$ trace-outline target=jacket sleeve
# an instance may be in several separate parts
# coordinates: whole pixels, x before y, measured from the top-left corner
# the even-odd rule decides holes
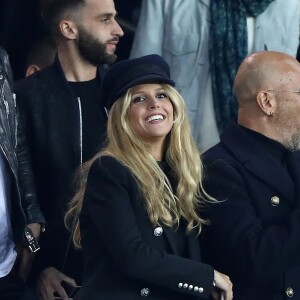
[[[95,162],[90,171],[88,179],[86,193],[84,199],[84,205],[87,210],[88,214],[99,235],[100,239],[108,249],[116,265],[121,272],[132,278],[138,279],[174,290],[192,295],[196,295],[207,298],[212,290],[213,285],[214,273],[213,268],[208,265],[181,257],[156,250],[148,245],[143,239],[136,220],[136,216],[132,205],[133,201],[137,201],[139,195],[130,195],[130,185],[136,184],[130,171],[113,158],[109,157],[102,157],[101,160]],[[181,287],[180,283],[204,288],[202,294],[191,289]]]
[[[209,217],[211,224],[207,229],[204,235],[204,244],[205,252],[209,258],[208,262],[221,271],[226,272],[237,279],[260,284],[268,284],[277,282],[291,266],[298,264],[300,257],[300,208],[290,209],[286,203],[281,212],[278,208],[272,208],[269,200],[263,212],[267,214],[272,214],[272,221],[267,222],[260,217],[262,210],[257,209],[256,205],[262,205],[266,190],[261,190],[258,185],[250,187],[246,177],[253,175],[248,175],[234,161],[216,160],[207,161],[205,187],[208,193],[221,202],[212,205],[211,213]],[[275,284],[274,288],[282,289],[281,284]],[[262,186],[267,186],[263,181]]]
[[[23,210],[24,210],[27,222],[27,224],[34,223],[46,224],[45,219],[40,209],[38,204],[36,195],[35,186],[31,162],[25,135],[20,122],[19,115],[17,109],[16,114],[17,139],[16,152],[18,167],[18,175],[17,173],[19,187]]]
[[[163,55],[164,24],[164,6],[165,0],[143,0],[139,17],[139,21],[135,32],[133,44],[131,50],[130,57],[133,58],[138,57],[149,54],[154,54]]]

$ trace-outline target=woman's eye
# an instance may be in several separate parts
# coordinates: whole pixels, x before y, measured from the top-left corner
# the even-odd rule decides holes
[[[159,93],[157,96],[157,98],[162,99],[167,98],[167,95],[164,93]]]
[[[138,103],[144,101],[145,99],[146,98],[140,96],[138,97],[134,97],[132,100],[133,103]]]

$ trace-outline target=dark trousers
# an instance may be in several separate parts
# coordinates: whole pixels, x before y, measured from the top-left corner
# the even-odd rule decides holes
[[[25,284],[23,280],[15,275],[10,274],[6,276],[1,278],[0,279],[0,299],[3,300],[17,300],[22,299],[25,293]]]

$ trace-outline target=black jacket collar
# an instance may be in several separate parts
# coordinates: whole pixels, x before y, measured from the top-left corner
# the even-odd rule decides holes
[[[221,137],[221,141],[226,149],[251,173],[274,188],[288,199],[294,199],[294,186],[300,186],[300,172],[299,168],[294,168],[293,175],[294,182],[292,181],[290,176],[287,171],[278,160],[271,155],[262,144],[257,142],[257,141],[235,122],[232,122]],[[294,160],[295,165],[299,166],[300,158],[300,151],[291,154],[291,160]]]

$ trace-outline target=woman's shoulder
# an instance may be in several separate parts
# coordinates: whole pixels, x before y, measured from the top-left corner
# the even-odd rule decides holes
[[[91,168],[101,168],[113,167],[120,168],[124,167],[124,163],[123,165],[118,159],[113,156],[106,154],[105,154],[95,160],[92,165]]]
[[[125,174],[127,176],[130,171],[122,162],[115,157],[110,155],[103,155],[95,160],[92,165],[90,169],[90,173],[97,172],[99,172],[103,174],[110,174],[114,176],[115,177],[119,177],[120,175],[122,178]]]

